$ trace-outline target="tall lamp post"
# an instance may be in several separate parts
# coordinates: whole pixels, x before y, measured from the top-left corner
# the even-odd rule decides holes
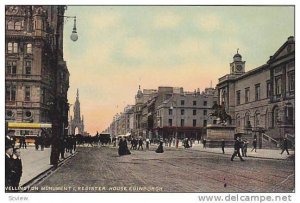
[[[178,134],[177,119],[177,110],[176,110],[174,105],[173,102],[173,100],[170,107],[170,108],[172,111],[172,116],[174,113],[175,119],[174,118],[175,128],[175,138],[176,148],[178,148]]]
[[[63,61],[63,55],[60,49],[60,37],[61,26],[64,24],[63,19],[74,18],[74,25],[72,33],[70,37],[72,41],[77,41],[78,37],[76,27],[76,16],[68,16],[60,15],[61,11],[59,6],[58,8],[57,22],[55,35],[56,41],[56,50],[54,54],[54,63],[53,74],[54,79],[53,92],[53,102],[50,107],[52,114],[52,142],[50,160],[50,164],[56,167],[58,166],[59,156],[61,148],[60,144],[61,144],[60,140],[64,134],[64,130],[65,126],[62,124],[64,121],[63,117],[65,108],[64,101],[60,97],[58,93],[58,84],[59,70],[60,62]]]

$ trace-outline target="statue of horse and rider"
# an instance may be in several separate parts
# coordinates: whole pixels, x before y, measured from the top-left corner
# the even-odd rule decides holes
[[[230,124],[232,123],[232,119],[230,115],[226,113],[224,105],[220,105],[215,103],[212,108],[213,109],[213,113],[210,114],[211,117],[216,117],[220,119],[219,125],[220,124],[225,124],[223,125]]]

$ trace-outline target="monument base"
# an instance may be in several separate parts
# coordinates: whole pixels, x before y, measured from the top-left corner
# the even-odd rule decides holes
[[[207,128],[206,146],[210,148],[221,148],[221,144],[224,139],[225,143],[225,147],[231,147],[234,145],[235,139],[234,141],[235,135],[235,126],[231,125],[227,125],[227,126],[215,124],[213,125],[208,125]]]

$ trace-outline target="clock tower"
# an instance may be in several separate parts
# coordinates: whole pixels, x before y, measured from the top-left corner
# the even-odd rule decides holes
[[[241,74],[245,73],[245,61],[242,61],[242,56],[238,53],[239,49],[237,49],[237,53],[235,54],[233,58],[233,62],[231,63],[230,64],[230,74]]]

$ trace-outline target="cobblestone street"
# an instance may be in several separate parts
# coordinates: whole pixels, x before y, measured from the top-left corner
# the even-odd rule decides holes
[[[132,150],[130,155],[119,157],[117,154],[117,148],[107,147],[82,147],[78,149],[78,153],[75,157],[60,168],[52,175],[38,185],[39,191],[44,192],[293,192],[295,183],[294,180],[294,161],[290,159],[284,160],[276,160],[252,158],[247,158],[245,162],[241,162],[237,157],[232,163],[230,160],[230,154],[215,154],[187,149],[165,148],[164,154],[158,154],[154,152],[156,146],[152,146],[149,151],[136,151]]]

